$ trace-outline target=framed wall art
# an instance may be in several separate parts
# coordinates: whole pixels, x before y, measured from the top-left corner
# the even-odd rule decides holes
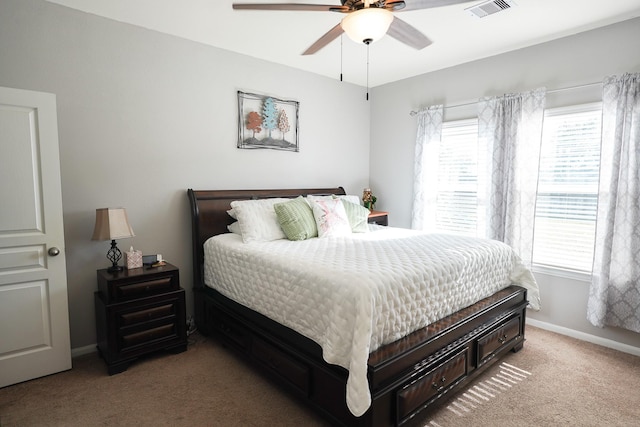
[[[239,116],[238,143],[237,147],[243,149],[272,149],[299,152],[298,134],[298,119],[299,101],[285,100],[274,97],[242,92],[238,90],[238,106]]]

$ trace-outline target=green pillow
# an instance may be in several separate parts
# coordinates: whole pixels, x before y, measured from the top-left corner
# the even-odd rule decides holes
[[[280,225],[284,233],[289,240],[303,240],[318,236],[318,231],[313,212],[307,201],[301,195],[299,197],[290,201],[274,204],[274,208]]]
[[[369,232],[368,223],[368,218],[370,210],[361,205],[349,202],[343,199],[342,202],[346,212],[351,228],[353,233],[365,232]]]

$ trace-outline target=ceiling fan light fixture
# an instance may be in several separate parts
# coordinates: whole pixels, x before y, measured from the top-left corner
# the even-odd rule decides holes
[[[359,43],[364,43],[368,44],[377,41],[385,35],[390,25],[394,18],[391,12],[383,8],[367,7],[348,14],[341,20],[341,27],[354,42]]]

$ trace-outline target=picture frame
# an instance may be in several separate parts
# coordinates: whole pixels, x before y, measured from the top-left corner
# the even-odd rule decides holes
[[[238,91],[238,136],[237,149],[269,149],[299,152],[298,127],[299,101],[286,100],[270,96]]]

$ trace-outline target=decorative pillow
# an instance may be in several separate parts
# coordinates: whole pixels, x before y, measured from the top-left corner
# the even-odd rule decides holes
[[[317,199],[313,201],[312,206],[314,216],[318,231],[318,236],[321,238],[325,237],[342,236],[351,234],[351,228],[341,199]]]
[[[229,209],[228,211],[227,209],[227,213],[234,219],[237,220],[237,216],[235,211],[233,209]]]
[[[307,201],[301,195],[295,199],[286,202],[274,204],[274,209],[276,213],[278,221],[284,233],[289,240],[303,240],[318,236],[318,232],[313,212]]]
[[[270,241],[287,238],[286,237],[278,221],[274,208],[274,204],[290,200],[285,198],[270,198],[267,199],[232,201],[231,206],[237,217],[243,241],[246,243],[257,241]]]
[[[348,201],[355,204],[360,204],[360,200],[359,196],[355,195],[332,195],[322,196],[312,195],[308,195],[307,198],[310,202],[312,202],[317,199],[319,200],[336,199],[340,199],[344,201]]]
[[[370,211],[363,206],[349,202],[350,201],[343,200],[343,204],[351,229],[353,233],[369,232],[368,222],[368,218]]]
[[[240,226],[238,221],[235,221],[226,227],[232,233],[241,235],[241,233]]]
[[[334,198],[338,198],[344,201],[345,201],[358,205],[360,205],[360,197],[356,195],[333,195]]]

